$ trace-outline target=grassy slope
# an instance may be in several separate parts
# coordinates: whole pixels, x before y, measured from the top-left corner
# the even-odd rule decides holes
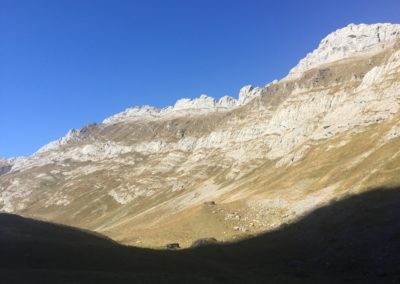
[[[393,139],[383,145],[380,140],[397,121],[397,117],[385,124],[368,126],[363,132],[355,134],[344,134],[339,137],[314,145],[305,157],[289,167],[276,168],[274,164],[269,162],[242,178],[237,188],[215,199],[217,205],[211,207],[203,205],[196,206],[163,219],[163,211],[155,210],[153,214],[144,215],[140,218],[132,218],[120,226],[114,227],[112,232],[105,232],[112,237],[129,244],[158,247],[170,242],[178,242],[187,247],[197,237],[215,237],[221,240],[226,240],[256,234],[271,229],[267,224],[276,223],[282,223],[291,206],[297,205],[306,210],[307,205],[317,208],[335,199],[342,199],[350,194],[367,191],[371,188],[386,186],[396,186],[400,184],[400,155],[395,154],[399,152],[400,138]],[[250,223],[257,210],[248,205],[251,201],[273,200],[277,199],[285,200],[289,204],[284,208],[271,210],[261,218],[266,226],[254,227],[244,234],[231,229],[237,225]],[[231,212],[239,212],[242,220],[237,222],[225,220],[225,215]],[[329,148],[336,145],[345,140],[349,141],[346,145],[333,149]],[[300,216],[292,216],[288,221],[295,221]],[[362,158],[369,150],[371,155]],[[151,225],[154,220],[161,220]],[[326,189],[333,185],[332,190]]]

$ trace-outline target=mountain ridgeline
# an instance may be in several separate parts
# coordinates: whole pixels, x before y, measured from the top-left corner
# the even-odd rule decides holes
[[[244,86],[237,99],[225,96],[219,100],[203,95],[196,99],[181,99],[173,106],[162,109],[147,106],[130,108],[99,123],[68,131],[67,135],[46,145],[31,156],[0,160],[0,211],[44,221],[54,222],[100,233],[122,244],[150,248],[164,248],[167,243],[176,243],[185,248],[200,238],[214,238],[221,242],[230,242],[268,233],[273,238],[277,229],[294,224],[312,212],[337,200],[341,200],[353,195],[368,195],[372,188],[398,188],[400,180],[400,24],[351,25],[331,33],[283,79],[274,81],[262,87]],[[327,228],[333,237],[340,232],[342,219],[333,227]],[[315,260],[300,261],[292,267],[306,266]],[[247,249],[244,241],[242,251],[245,256]],[[290,247],[297,245],[289,239]],[[391,242],[397,238],[393,232]]]

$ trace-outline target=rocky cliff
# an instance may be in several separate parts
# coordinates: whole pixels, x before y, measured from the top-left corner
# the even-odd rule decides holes
[[[285,223],[290,223],[309,211],[336,199],[374,187],[398,185],[400,181],[400,25],[389,24],[361,25],[352,24],[329,35],[284,78],[261,87],[246,86],[241,89],[238,98],[223,97],[219,100],[203,95],[196,99],[181,99],[173,106],[161,109],[148,106],[130,108],[99,123],[69,131],[67,135],[45,146],[32,156],[7,160],[9,167],[0,177],[0,210],[96,230],[125,243],[147,246],[157,246],[174,240],[187,245],[195,238],[210,237],[226,240],[273,229]]]

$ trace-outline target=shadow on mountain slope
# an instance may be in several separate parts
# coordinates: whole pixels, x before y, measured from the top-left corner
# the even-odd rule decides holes
[[[72,228],[38,221],[8,214],[0,214],[0,271],[1,283],[197,283],[400,283],[400,188],[379,188],[329,204],[312,212],[297,222],[280,228],[274,231],[235,243],[223,244],[178,251],[161,251],[122,246],[102,236]]]

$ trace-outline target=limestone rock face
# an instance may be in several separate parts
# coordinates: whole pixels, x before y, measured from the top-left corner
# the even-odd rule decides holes
[[[215,99],[206,95],[201,95],[199,98],[191,100],[189,99],[181,99],[177,101],[174,107],[175,110],[188,109],[211,109],[215,107],[217,103]]]
[[[233,108],[237,106],[238,105],[237,101],[233,98],[229,96],[222,96],[218,102],[218,105],[224,108]]]
[[[301,60],[297,66],[290,71],[289,78],[293,78],[301,75],[302,72],[326,63],[344,59],[357,55],[358,56],[370,52],[378,52],[394,42],[395,40],[400,38],[400,25],[386,24],[375,24],[371,25],[361,24],[359,25],[351,24],[346,27],[338,30],[332,33],[322,40],[318,48]]]
[[[190,245],[192,241],[207,236],[213,236],[219,240],[226,240],[240,233],[244,234],[272,229],[336,198],[378,186],[400,184],[400,91],[400,50],[399,25],[377,24],[373,25],[350,25],[331,34],[322,41],[319,47],[299,63],[286,78],[260,87],[245,86],[240,91],[237,99],[225,96],[217,100],[206,95],[193,99],[180,99],[172,106],[161,109],[148,106],[131,108],[105,119],[102,123],[89,125],[81,129],[69,131],[66,136],[45,146],[32,156],[0,161],[0,210],[24,214],[99,231],[126,243],[137,243],[153,246],[174,242]],[[215,206],[202,206],[208,200],[215,200]],[[203,224],[200,230],[195,224]]]
[[[224,96],[217,100],[204,94],[197,98],[192,99],[184,98],[177,101],[174,106],[170,106],[162,109],[158,109],[150,106],[136,107],[126,109],[125,111],[105,119],[103,123],[107,124],[130,120],[134,120],[146,118],[147,119],[159,119],[177,117],[222,111],[228,111],[244,105],[256,97],[260,95],[262,89],[249,85],[242,88],[239,93],[238,99],[228,96]]]
[[[160,111],[160,110],[150,106],[144,106],[142,107],[137,107],[129,108],[124,111],[113,116],[105,119],[102,123],[112,123],[122,121],[128,119],[140,118],[147,117],[151,117],[159,115]]]
[[[243,105],[261,94],[261,88],[254,87],[250,85],[242,87],[239,93],[238,103],[241,105]]]

